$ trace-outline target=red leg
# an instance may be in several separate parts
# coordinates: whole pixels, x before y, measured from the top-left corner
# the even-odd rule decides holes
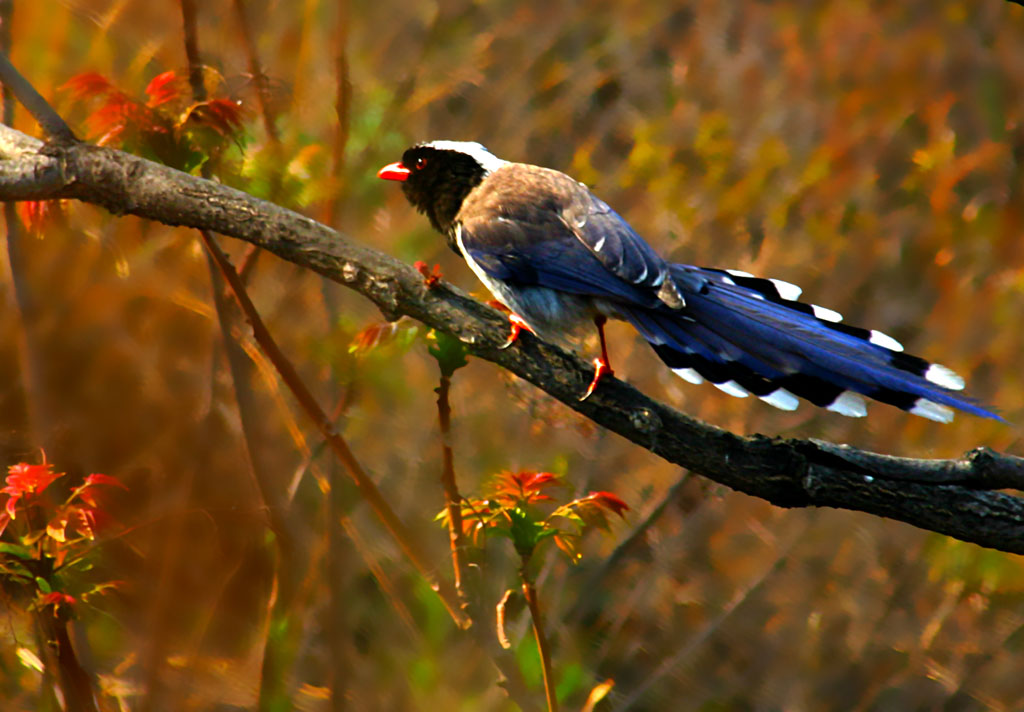
[[[604,329],[607,318],[603,315],[598,315],[593,319],[598,330],[601,349],[601,357],[594,359],[595,371],[593,379],[585,393],[580,399],[581,401],[587,399],[595,390],[600,379],[606,375],[610,376],[614,373],[610,366]]]

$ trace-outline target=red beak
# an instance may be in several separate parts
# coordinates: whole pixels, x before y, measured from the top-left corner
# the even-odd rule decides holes
[[[412,172],[400,162],[395,162],[385,166],[378,171],[377,176],[382,179],[398,181],[405,181]]]

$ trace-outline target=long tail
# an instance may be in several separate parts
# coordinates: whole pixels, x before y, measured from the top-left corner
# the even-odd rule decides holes
[[[651,344],[659,356],[677,375],[694,384],[707,380],[725,392],[741,398],[752,394],[782,410],[795,410],[801,397],[814,404],[851,417],[863,417],[867,411],[864,396],[939,422],[951,422],[954,408],[976,415],[1001,420],[999,415],[973,399],[960,393],[965,381],[949,368],[903,353],[903,346],[885,333],[844,325],[838,312],[798,301],[800,287],[779,280],[761,279],[743,272],[709,269],[676,264],[670,271],[687,304],[682,310],[630,308],[623,314]]]

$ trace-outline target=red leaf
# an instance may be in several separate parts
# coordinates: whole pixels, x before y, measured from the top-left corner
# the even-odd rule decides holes
[[[496,475],[491,485],[491,490],[495,498],[502,502],[503,506],[513,505],[517,501],[523,501],[531,503],[553,499],[541,491],[552,486],[557,486],[561,484],[556,475],[549,472],[523,471],[515,473],[506,471]]]
[[[126,490],[130,489],[118,479],[116,477],[99,473],[94,473],[85,478],[85,486],[105,485],[116,486]]]
[[[397,322],[379,322],[370,325],[356,334],[348,352],[362,355],[393,339],[397,331]]]
[[[56,212],[55,208],[60,205],[59,201],[23,201],[18,204],[18,209],[23,223],[28,231],[34,235],[40,235],[46,222],[50,217],[52,213]]]
[[[20,494],[12,494],[5,504],[5,515],[10,519],[16,519],[16,505],[21,496]],[[6,487],[3,491],[7,491]]]
[[[242,123],[243,116],[240,101],[225,99],[214,99],[209,101],[195,104],[187,113],[186,120],[208,126],[220,134],[226,136],[235,133]]]
[[[424,282],[427,288],[433,288],[443,276],[440,268],[440,264],[435,264],[432,271],[427,263],[417,260],[414,264],[415,269],[424,277]]]
[[[534,491],[540,489],[556,480],[556,476],[549,472],[524,472],[519,474],[522,489]]]
[[[589,496],[595,503],[604,508],[607,509],[624,518],[623,512],[629,510],[629,506],[620,498],[615,494],[605,491],[591,493]]]
[[[6,481],[8,486],[3,491],[13,495],[20,495],[28,493],[41,493],[57,478],[62,477],[65,473],[52,473],[52,464],[46,463],[38,465],[30,465],[26,463],[19,463],[9,467]]]
[[[40,600],[43,605],[53,605],[55,609],[54,611],[55,615],[60,605],[73,605],[78,602],[74,597],[68,594],[56,591],[43,595]]]
[[[91,540],[96,538],[96,532],[99,527],[97,514],[101,511],[94,508],[84,507],[77,507],[68,513],[70,518],[70,523],[76,532],[86,537]]]
[[[101,142],[108,142],[113,137],[118,135],[127,128],[131,128],[141,131],[153,130],[156,124],[155,117],[148,107],[137,102],[121,92],[113,91],[108,96],[106,101],[87,118],[90,135],[103,135]]]
[[[100,534],[107,530],[117,521],[103,509],[96,507],[79,507],[70,513],[72,517],[71,523],[77,532],[91,539],[95,539]]]
[[[173,69],[162,73],[153,78],[147,86],[144,92],[150,97],[147,106],[154,107],[182,98],[183,93],[183,85]]]
[[[110,81],[97,72],[87,72],[74,76],[58,89],[70,91],[76,100],[81,100],[100,96],[115,90]]]
[[[226,133],[240,128],[243,122],[243,113],[241,101],[229,99],[214,99],[207,102],[207,108],[211,113],[220,123]]]

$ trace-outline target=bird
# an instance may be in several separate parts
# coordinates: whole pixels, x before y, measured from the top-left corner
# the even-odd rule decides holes
[[[849,417],[865,417],[868,398],[937,422],[952,422],[955,409],[977,416],[1003,420],[995,411],[963,393],[965,380],[948,367],[908,354],[897,340],[880,331],[847,325],[836,310],[800,301],[802,290],[794,284],[741,271],[672,263],[661,256],[615,211],[580,182],[558,170],[504,160],[474,141],[434,140],[415,144],[377,173],[380,179],[400,182],[405,197],[447,241],[512,317],[542,339],[562,343],[585,328],[597,326],[601,349],[592,382],[583,397],[591,395],[601,379],[612,373],[603,326],[609,318],[630,322],[672,372],[693,384],[708,382],[729,395],[744,398],[752,395],[781,410],[794,411],[802,400]]]

